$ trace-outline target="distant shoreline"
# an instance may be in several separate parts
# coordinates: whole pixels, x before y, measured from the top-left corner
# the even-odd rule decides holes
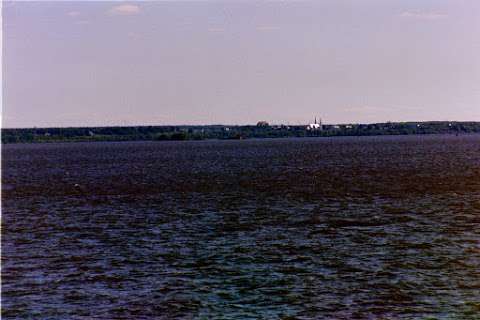
[[[236,140],[257,138],[322,137],[349,136],[413,135],[434,134],[459,134],[480,133],[480,122],[437,121],[425,122],[394,122],[367,124],[343,124],[335,125],[331,124],[321,125],[317,128],[312,128],[305,125],[269,125],[263,121],[255,125],[192,125],[170,126],[129,126],[107,127],[81,127],[59,128],[24,128],[20,129],[8,128],[2,129],[2,143],[6,144],[13,143],[77,142],[112,141],[174,141],[197,140]]]

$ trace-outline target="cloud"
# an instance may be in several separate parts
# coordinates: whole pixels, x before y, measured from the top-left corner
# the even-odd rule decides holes
[[[78,20],[80,21],[76,21],[75,24],[80,25],[87,25],[91,23],[90,21],[86,20]]]
[[[403,18],[415,19],[428,20],[437,20],[447,18],[448,16],[447,14],[435,12],[418,12],[406,11],[402,13],[399,16]]]
[[[273,26],[257,26],[256,29],[258,31],[263,32],[276,31],[280,29],[279,27]]]
[[[226,31],[225,28],[219,27],[211,27],[207,29],[209,31],[207,32],[218,33],[222,33]]]
[[[127,33],[127,37],[133,39],[138,39],[142,37],[142,35],[141,34],[136,32],[131,31]]]
[[[113,15],[134,15],[140,13],[140,7],[136,5],[130,4],[121,4],[123,5],[118,5],[111,8],[108,12],[108,14]]]
[[[77,17],[81,14],[80,13],[79,11],[71,11],[67,13],[68,16],[73,17]]]
[[[373,106],[366,105],[364,106],[359,106],[349,107],[345,108],[345,111],[350,112],[360,113],[361,112],[378,112],[385,111],[386,109],[385,107]]]
[[[373,114],[371,115],[380,114],[384,112],[390,112],[393,110],[402,111],[406,112],[418,110],[419,109],[418,107],[402,105],[384,106],[365,105],[363,105],[358,106],[352,106],[344,108],[345,112],[360,113],[366,115]]]

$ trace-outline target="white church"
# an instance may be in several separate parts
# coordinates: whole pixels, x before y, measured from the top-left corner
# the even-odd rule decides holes
[[[321,118],[317,124],[317,119],[315,116],[315,120],[314,123],[311,123],[307,125],[306,129],[309,130],[313,131],[318,130],[322,130],[322,123]]]

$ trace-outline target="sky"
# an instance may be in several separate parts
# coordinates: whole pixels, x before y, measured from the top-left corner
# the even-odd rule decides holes
[[[263,119],[271,123],[300,124],[311,123],[316,115],[325,123],[367,123],[391,121],[426,121],[433,120],[480,121],[480,0],[289,0],[251,1],[247,0],[173,1],[133,2],[65,1],[3,2],[3,80],[2,123],[4,127],[35,127],[190,124],[253,124]]]

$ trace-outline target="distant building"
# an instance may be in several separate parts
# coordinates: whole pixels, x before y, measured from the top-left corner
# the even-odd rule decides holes
[[[265,121],[260,121],[258,122],[257,123],[257,127],[268,127],[269,125],[269,123]]]
[[[311,124],[307,125],[306,129],[309,130],[314,131],[318,130],[322,130],[322,127],[321,118],[318,124],[317,121],[316,116],[315,119],[314,123],[309,123]]]

